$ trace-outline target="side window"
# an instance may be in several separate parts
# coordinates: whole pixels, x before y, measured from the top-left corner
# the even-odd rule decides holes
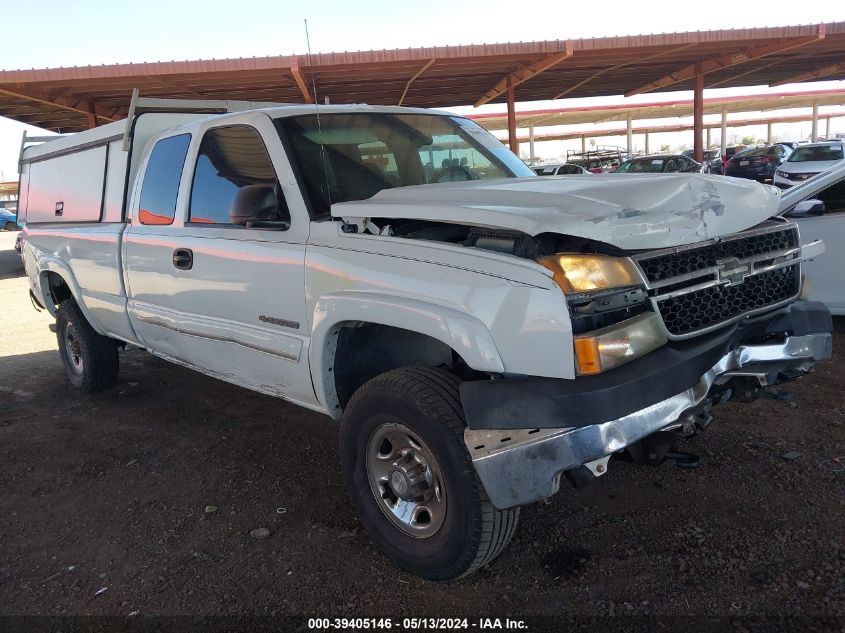
[[[174,218],[181,175],[191,136],[187,134],[164,138],[156,143],[151,153],[144,176],[141,192],[138,219],[143,225],[171,225]]]
[[[289,222],[290,218],[267,150],[258,132],[253,128],[243,125],[211,129],[206,132],[201,143],[196,163],[190,198],[189,222],[193,223],[238,226],[250,226],[256,222]],[[281,225],[272,228],[288,228]]]

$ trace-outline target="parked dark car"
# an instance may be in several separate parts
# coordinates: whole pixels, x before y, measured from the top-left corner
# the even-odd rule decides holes
[[[710,149],[703,152],[703,172],[708,173],[721,173],[721,162],[720,151],[717,149]],[[682,155],[690,159],[694,160],[694,150],[689,149],[682,152]]]
[[[781,144],[776,144],[749,150],[736,154],[725,164],[724,175],[728,176],[752,179],[765,183],[771,183],[777,169],[791,154],[793,150],[789,146]]]
[[[724,174],[724,166],[727,161],[737,154],[752,149],[749,146],[741,145],[726,147],[725,153],[712,160],[710,164],[710,173],[719,174]]]
[[[700,172],[702,168],[701,164],[683,155],[652,155],[635,158],[628,160],[621,164],[615,171],[615,173],[659,173],[682,172]]]

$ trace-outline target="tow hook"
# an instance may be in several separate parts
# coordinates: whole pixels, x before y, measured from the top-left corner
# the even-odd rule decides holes
[[[701,456],[673,449],[678,436],[675,432],[659,432],[647,437],[634,444],[627,447],[624,456],[629,460],[635,463],[657,467],[668,461],[674,461],[676,466],[683,469],[697,469],[701,464]],[[694,424],[703,423],[702,428],[706,426],[711,419],[705,410],[694,417]]]
[[[770,389],[760,389],[757,394],[759,398],[769,399],[788,402],[793,400],[793,396],[791,392],[783,392],[777,391]]]
[[[663,462],[671,460],[675,462],[676,467],[687,470],[691,470],[699,468],[701,465],[701,457],[695,454],[679,451],[670,451],[665,454]]]

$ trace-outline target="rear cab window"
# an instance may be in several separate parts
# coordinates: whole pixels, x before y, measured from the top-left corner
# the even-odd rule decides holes
[[[138,217],[139,222],[144,225],[172,225],[175,216],[178,192],[183,168],[191,138],[190,133],[160,139],[154,146],[149,158],[143,179],[140,198]]]

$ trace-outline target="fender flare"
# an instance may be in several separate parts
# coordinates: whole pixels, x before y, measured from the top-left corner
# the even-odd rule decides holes
[[[98,334],[105,335],[93,317],[85,304],[80,286],[69,266],[59,258],[41,256],[37,262],[39,293],[46,309],[52,316],[56,317],[56,311],[46,278],[48,271],[57,274],[66,282],[72,296],[90,325]]]
[[[344,324],[360,322],[390,326],[429,336],[440,341],[460,355],[470,368],[483,372],[503,373],[504,365],[492,336],[485,324],[474,316],[449,307],[413,298],[362,291],[340,291],[319,297],[314,307],[309,355],[309,363],[313,384],[318,399],[332,417],[338,417],[333,372],[328,371],[333,362],[338,332]]]

